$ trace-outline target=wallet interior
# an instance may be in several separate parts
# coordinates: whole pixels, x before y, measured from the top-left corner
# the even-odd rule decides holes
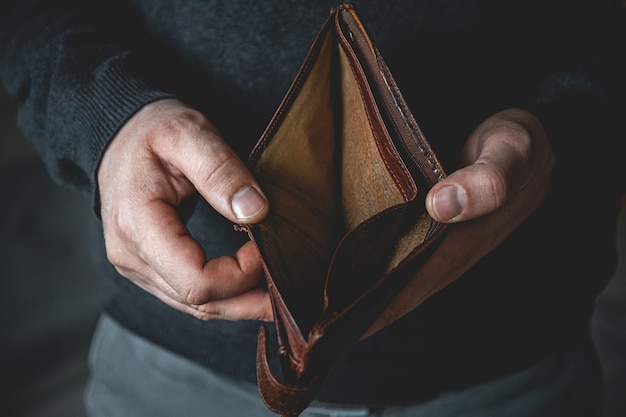
[[[254,164],[253,170],[270,203],[270,212],[267,218],[255,228],[255,238],[276,287],[303,334],[307,333],[329,304],[338,308],[351,303],[366,286],[396,266],[426,238],[432,220],[424,213],[423,204],[412,204],[420,191],[394,146],[391,134],[383,129],[382,117],[365,104],[366,91],[362,90],[347,53],[339,43],[335,31],[328,31],[322,40],[318,53],[287,107],[279,125]]]

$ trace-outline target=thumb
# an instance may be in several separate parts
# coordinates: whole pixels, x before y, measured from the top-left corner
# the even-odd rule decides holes
[[[489,213],[502,205],[507,193],[508,185],[505,179],[492,164],[478,163],[466,167],[453,173],[444,180],[434,186],[427,195],[426,206],[429,213],[436,221],[451,223],[472,219]]]
[[[260,187],[244,163],[224,140],[215,126],[200,113],[178,102],[170,117],[168,140],[158,142],[154,145],[156,154],[169,163],[188,181],[192,183],[195,188],[213,208],[231,221],[241,223],[253,223],[263,220],[269,208],[268,202]]]
[[[446,222],[454,222],[472,219],[488,214],[503,206],[511,195],[528,184],[533,174],[540,174],[549,166],[542,155],[547,153],[538,148],[546,142],[544,133],[539,123],[528,113],[514,109],[498,113],[481,124],[469,137],[464,150],[464,160],[468,165],[454,172],[444,180],[434,186],[427,195],[426,208],[435,220]]]

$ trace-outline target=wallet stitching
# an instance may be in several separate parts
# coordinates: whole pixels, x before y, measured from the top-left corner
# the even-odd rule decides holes
[[[366,96],[361,82],[357,82],[361,79],[367,79],[364,73],[360,74],[356,74],[356,69],[360,67],[354,53],[353,49],[347,40],[342,34],[337,16],[335,20],[337,39],[348,58],[351,62],[350,68],[356,80],[362,100],[367,107],[365,112],[372,132],[374,136],[375,142],[380,155],[388,171],[391,175],[399,190],[405,200],[410,200],[410,194],[401,180],[389,163],[389,157],[386,147],[381,144],[379,129],[376,129],[371,117],[371,113],[375,113],[372,109],[371,101],[375,100]],[[401,168],[410,178],[411,176],[404,167]],[[387,137],[388,141],[392,143],[391,138]]]
[[[385,65],[379,67],[387,86],[391,92],[397,107],[401,113],[402,117],[412,136],[418,149],[429,165],[433,174],[440,180],[444,179],[443,171],[430,148],[425,142],[423,135],[417,123],[411,115],[410,110],[406,104],[398,87],[394,80],[389,68]],[[376,56],[379,62],[380,54],[377,51]]]

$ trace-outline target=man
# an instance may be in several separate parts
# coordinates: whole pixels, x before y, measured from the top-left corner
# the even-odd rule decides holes
[[[423,130],[450,175],[429,192],[425,204],[433,219],[454,224],[429,265],[440,277],[456,281],[418,307],[410,283],[370,331],[372,335],[354,348],[330,375],[307,415],[412,415],[587,416],[599,413],[599,371],[589,339],[589,320],[595,296],[611,276],[615,260],[614,237],[618,197],[625,190],[617,150],[625,136],[618,128],[623,90],[619,61],[621,18],[606,2],[404,2],[360,2],[355,5],[378,45]],[[12,1],[1,26],[2,82],[20,104],[19,125],[47,164],[53,178],[93,198],[95,215],[101,219],[104,251],[113,267],[103,272],[118,282],[118,291],[107,306],[91,350],[92,377],[86,403],[91,415],[269,415],[254,390],[254,354],[258,321],[273,320],[268,295],[257,285],[264,278],[255,245],[232,231],[232,223],[260,222],[271,208],[263,192],[243,162],[293,78],[315,34],[334,2],[126,2]]]

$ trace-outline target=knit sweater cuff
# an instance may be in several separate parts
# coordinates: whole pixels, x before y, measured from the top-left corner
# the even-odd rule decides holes
[[[90,138],[89,160],[83,162],[89,165],[83,168],[91,175],[93,204],[95,213],[99,218],[100,204],[97,177],[99,166],[103,155],[108,145],[122,127],[135,113],[148,104],[158,100],[175,97],[173,94],[153,89],[144,82],[136,78],[128,77],[127,73],[123,67],[109,67],[106,72],[96,79],[85,89],[83,94],[76,98],[74,105],[78,107],[74,113],[76,118],[75,122],[78,126],[82,126],[84,137]]]

